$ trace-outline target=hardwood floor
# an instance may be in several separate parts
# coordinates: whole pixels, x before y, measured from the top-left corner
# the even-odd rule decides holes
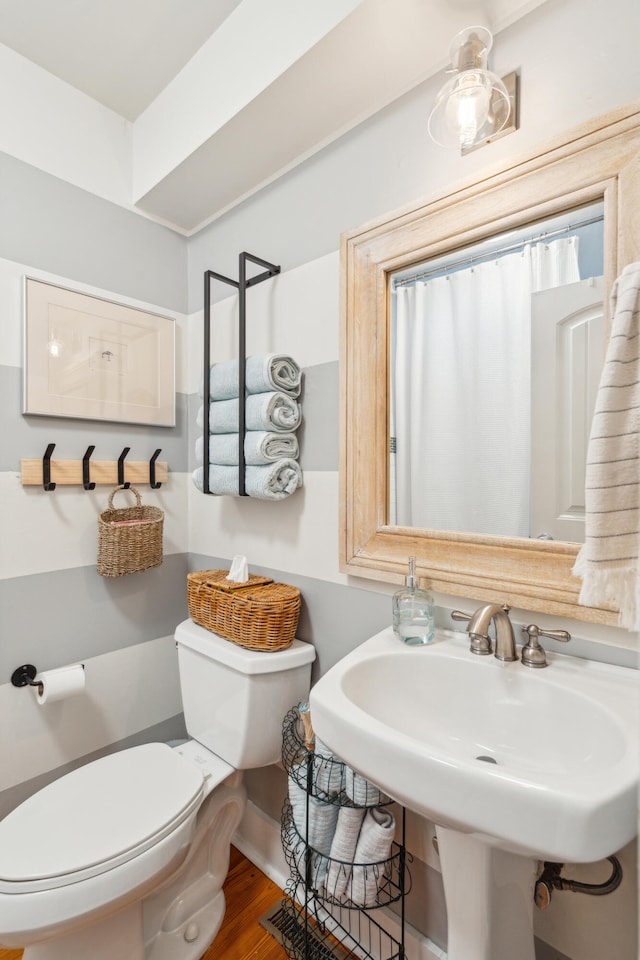
[[[284,950],[258,923],[259,919],[282,895],[281,889],[232,846],[229,871],[224,886],[227,907],[224,921],[216,939],[203,956],[201,960],[283,960],[288,956]],[[23,951],[0,949],[0,960],[20,960]]]
[[[260,918],[282,895],[280,888],[266,877],[259,869],[232,847],[230,867],[224,886],[227,907],[222,927],[215,941],[204,955],[202,960],[283,960],[287,955],[283,948],[258,923]]]

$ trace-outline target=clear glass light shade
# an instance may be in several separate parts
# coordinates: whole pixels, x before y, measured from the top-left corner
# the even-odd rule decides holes
[[[505,126],[509,117],[511,106],[508,92],[502,80],[495,74],[486,68],[488,53],[492,45],[492,34],[485,27],[471,27],[459,33],[451,43],[450,54],[455,73],[439,92],[429,119],[429,133],[435,142],[446,147],[466,149],[494,136]]]
[[[429,119],[429,133],[436,143],[446,147],[467,148],[492,137],[506,125],[510,111],[510,102],[507,90],[500,78],[489,70],[475,69],[458,73],[441,89]]]

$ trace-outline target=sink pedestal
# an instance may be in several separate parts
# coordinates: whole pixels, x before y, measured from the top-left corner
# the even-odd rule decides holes
[[[492,844],[490,837],[485,839],[436,826],[448,918],[448,960],[535,960],[533,933],[534,886],[538,870],[538,861],[507,852]]]

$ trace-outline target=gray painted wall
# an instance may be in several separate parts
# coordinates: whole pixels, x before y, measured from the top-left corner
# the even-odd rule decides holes
[[[168,316],[186,312],[187,244],[183,237],[16,160],[0,154],[0,322],[4,331],[0,351],[0,474],[3,535],[0,539],[0,706],[4,750],[11,744],[11,760],[0,765],[0,815],[60,773],[117,746],[183,735],[174,663],[166,655],[146,680],[144,692],[137,688],[136,672],[148,658],[149,645],[167,650],[163,639],[173,634],[176,623],[187,615],[185,589],[187,565],[186,534],[179,543],[180,518],[185,516],[184,490],[172,481],[152,495],[148,487],[141,489],[144,501],[161,504],[170,523],[163,566],[136,576],[113,579],[100,577],[87,557],[95,556],[98,513],[107,506],[109,486],[85,493],[82,488],[60,487],[52,493],[19,485],[20,458],[39,458],[50,441],[56,443],[55,458],[80,459],[89,443],[96,444],[95,459],[117,459],[124,446],[131,446],[131,459],[147,460],[158,446],[177,477],[187,468],[187,397],[177,395],[177,427],[159,428],[22,414],[22,275],[32,273],[72,286],[76,283],[117,300],[139,301]],[[48,710],[30,705],[30,691],[15,691],[8,682],[15,667],[29,661],[41,671],[89,659],[101,693],[90,687],[74,705],[74,722],[66,721],[61,703]],[[102,708],[105,691],[112,690],[112,707]],[[138,702],[125,701],[129,690]]]
[[[0,230],[0,257],[110,291],[116,294],[164,305],[165,310],[187,312],[187,244],[184,238],[172,231],[4,154],[0,154],[0,208],[2,215]]]

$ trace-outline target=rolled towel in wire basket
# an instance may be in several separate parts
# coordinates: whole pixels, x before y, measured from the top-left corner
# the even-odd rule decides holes
[[[371,907],[377,904],[379,890],[388,876],[389,861],[395,830],[395,821],[390,809],[382,807],[368,810],[363,819],[355,852],[350,888],[347,892],[352,902],[358,906]]]
[[[389,797],[380,791],[380,789],[350,767],[348,765],[345,770],[345,791],[348,797],[356,804],[360,806],[375,806],[389,801]]]
[[[352,868],[359,835],[365,813],[364,809],[349,807],[338,807],[339,811],[329,855],[330,859],[326,882],[326,892],[328,897],[339,902],[346,899],[350,885]]]
[[[245,402],[245,426],[247,431],[258,431],[262,430],[285,433],[297,430],[301,422],[301,409],[298,401],[282,392],[269,392],[246,396]],[[214,434],[237,433],[239,429],[238,399],[210,402],[210,414],[209,431]],[[197,426],[203,427],[203,410],[200,406],[197,416]]]
[[[328,860],[324,855],[315,852],[307,843],[304,836],[300,834],[294,823],[292,806],[290,805],[290,811],[283,821],[282,834],[285,854],[290,865],[295,867],[298,875],[314,889],[319,892],[323,891],[326,877]]]
[[[265,355],[257,355],[246,358],[245,369],[245,389],[248,394],[257,394],[275,390],[284,392],[293,397],[299,397],[301,390],[301,370],[297,363],[288,355],[272,353]],[[210,399],[215,401],[238,398],[238,359],[212,364],[210,371]],[[199,394],[202,396],[202,380]]]
[[[345,765],[316,737],[314,762],[315,785],[318,791],[332,797],[338,794],[342,790]]]
[[[294,772],[288,776],[288,789],[293,818],[296,829],[301,836],[306,838],[308,845],[325,857],[329,856],[336,827],[339,809],[336,805],[326,803],[308,794],[300,784],[297,778],[303,780],[304,774]]]
[[[296,491],[302,484],[302,472],[297,461],[290,459],[281,459],[272,464],[261,466],[247,466],[245,470],[245,491],[251,497],[264,500],[282,500]],[[214,464],[210,464],[209,479],[209,492],[213,494],[239,496],[239,480],[238,467]],[[203,491],[203,467],[199,467],[192,473],[193,481],[198,490]]]
[[[274,462],[281,458],[297,459],[299,454],[299,446],[297,438],[294,433],[277,433],[265,431],[250,431],[246,433],[244,445],[245,461],[246,465],[263,465]],[[238,464],[239,438],[237,432],[227,434],[211,434],[209,440],[209,463],[231,466]],[[196,440],[195,446],[196,462],[203,463],[203,439],[200,435]]]
[[[294,839],[295,845],[294,855],[300,877],[306,877],[306,857],[310,855],[304,849],[308,846],[312,852],[310,857],[311,885],[318,890],[322,889],[327,874],[328,858],[338,817],[338,808],[335,804],[327,803],[309,795],[300,784],[305,782],[307,769],[303,765],[289,772],[289,798],[293,822],[298,835]],[[298,837],[303,839],[302,847],[298,843]]]

